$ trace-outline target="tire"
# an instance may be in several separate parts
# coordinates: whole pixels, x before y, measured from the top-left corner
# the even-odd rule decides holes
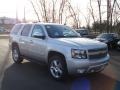
[[[67,69],[65,60],[59,55],[55,55],[57,56],[53,56],[49,58],[49,67],[48,67],[50,75],[55,79],[57,80],[61,80],[65,79],[65,78],[67,74]]]
[[[22,62],[23,60],[23,59],[20,54],[20,52],[18,46],[17,47],[16,45],[12,47],[12,57],[14,62],[18,64]]]
[[[108,48],[111,49],[113,49],[113,45],[110,43],[109,45],[108,43]]]
[[[120,46],[117,46],[117,50],[120,51]]]

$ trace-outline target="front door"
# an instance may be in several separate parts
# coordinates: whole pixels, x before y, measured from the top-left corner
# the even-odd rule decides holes
[[[46,47],[47,43],[46,45],[46,39],[45,39],[38,37],[33,36],[36,35],[37,32],[37,35],[41,36],[45,36],[45,34],[41,26],[39,25],[35,25],[32,31],[31,37],[29,43],[30,41],[29,46],[29,53],[31,58],[36,59],[42,61],[45,59],[46,52],[47,46]]]

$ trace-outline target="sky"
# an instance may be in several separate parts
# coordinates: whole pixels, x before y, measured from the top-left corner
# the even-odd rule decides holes
[[[27,8],[26,12],[29,16],[29,20],[31,16],[32,18],[33,16],[33,12],[29,12],[34,10],[32,8],[30,4],[30,3],[27,2],[27,0],[0,0],[0,17],[4,17],[3,16],[7,17],[16,18],[16,9],[17,11],[19,20],[20,19],[22,19],[24,15],[24,6],[28,7]]]
[[[24,5],[26,9],[26,18],[29,20],[36,19],[36,17],[33,9],[31,5],[28,1],[29,0],[0,0],[0,17],[4,17],[3,16],[7,17],[16,18],[16,9],[18,11],[17,14],[18,12],[18,17],[19,19],[23,19],[24,17]],[[89,2],[89,0],[71,0],[73,5],[74,6],[78,6],[83,14],[86,15],[87,13],[87,6]],[[83,18],[82,16],[81,18]]]
[[[32,11],[33,11],[33,10],[29,2],[27,1],[29,0],[0,0],[0,16],[2,16],[15,17],[16,15],[16,10],[17,8],[20,17],[24,16],[21,14],[23,14],[24,6],[25,5],[28,11],[27,13],[30,11],[28,10]],[[87,5],[89,0],[72,0],[72,3],[75,5],[80,4],[78,5],[82,8],[86,8]]]

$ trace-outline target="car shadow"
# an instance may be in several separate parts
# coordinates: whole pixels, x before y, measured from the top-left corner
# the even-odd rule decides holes
[[[0,90],[119,90],[120,84],[120,82],[113,79],[101,73],[97,74],[84,75],[76,76],[68,76],[65,80],[61,81],[57,81],[50,77],[48,70],[46,65],[40,65],[33,63],[29,62],[25,62],[21,64],[13,64],[7,68],[4,74],[3,80],[2,83],[2,89]]]
[[[110,49],[109,52],[110,56],[120,56],[120,50],[112,49]]]

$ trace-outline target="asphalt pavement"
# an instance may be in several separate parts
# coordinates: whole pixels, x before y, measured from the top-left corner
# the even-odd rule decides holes
[[[2,75],[1,90],[120,90],[120,55],[120,51],[110,50],[111,59],[109,64],[105,69],[105,70],[100,73],[96,74],[92,74],[76,76],[69,76],[63,81],[57,81],[50,77],[49,73],[48,72],[47,66],[42,64],[41,65],[27,61],[26,60],[21,64],[14,64],[13,60],[12,62],[11,54],[9,53],[8,44],[8,40],[6,39],[0,39],[0,67],[2,63],[3,64],[1,69],[3,69],[2,71]]]
[[[6,58],[7,59],[9,55],[9,44],[8,46],[9,42],[8,44],[8,39],[1,39],[0,37],[0,90],[1,88],[1,84],[3,77],[5,69],[5,67],[7,62]],[[3,38],[3,37],[2,36],[2,38]]]

